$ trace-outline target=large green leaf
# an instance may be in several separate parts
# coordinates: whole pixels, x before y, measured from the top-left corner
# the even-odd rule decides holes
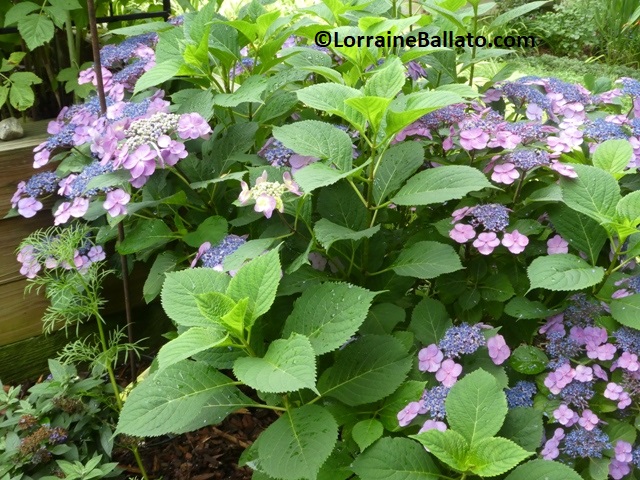
[[[543,372],[546,368],[549,362],[549,360],[545,353],[539,348],[529,345],[519,345],[513,352],[509,359],[509,363],[513,369],[520,373],[528,375],[535,375]]]
[[[341,172],[322,163],[318,162],[304,167],[293,174],[294,179],[305,193],[309,193],[318,188],[331,185],[362,170],[371,161],[370,160],[347,172]]]
[[[33,50],[49,41],[53,38],[55,27],[52,21],[46,16],[33,13],[20,18],[17,25],[20,35],[25,42],[29,50]]]
[[[518,407],[509,409],[503,425],[499,433],[500,436],[511,440],[527,451],[535,451],[541,444],[543,432],[543,424],[541,412],[529,407]]]
[[[204,293],[225,291],[230,279],[228,275],[208,268],[194,268],[166,274],[166,278],[162,288],[161,300],[164,310],[169,317],[180,326],[209,326],[212,322],[202,314],[197,302],[196,296]]]
[[[628,222],[632,227],[636,227],[640,222],[640,191],[635,191],[628,194],[621,199],[617,205],[616,211],[621,220]]]
[[[351,139],[348,134],[329,123],[312,120],[305,120],[278,127],[273,128],[273,136],[287,147],[299,154],[316,157],[326,160],[335,165],[339,170],[346,171],[351,169],[353,150]]]
[[[258,443],[258,451],[261,468],[271,477],[287,480],[297,480],[301,478],[315,480],[322,465],[328,458],[335,446],[338,435],[338,425],[330,413],[325,409],[316,405],[307,405],[288,411],[272,424],[260,435]]]
[[[360,97],[364,96],[362,92],[353,88],[333,83],[321,83],[304,88],[296,91],[299,100],[312,108],[339,116],[358,125],[362,125],[364,122],[361,114],[344,103],[347,99]]]
[[[191,328],[166,344],[158,351],[158,359],[159,369],[161,370],[188,358],[200,352],[224,343],[228,336],[227,332],[223,329],[212,325],[209,327],[195,327]]]
[[[633,149],[628,140],[616,139],[612,139],[599,144],[593,154],[593,165],[612,174],[620,173],[627,167],[633,156]]]
[[[428,453],[417,443],[406,438],[396,438],[386,437],[381,439],[363,453],[356,458],[352,465],[353,471],[363,480],[435,480],[440,477],[438,469]]]
[[[324,218],[322,218],[315,223],[314,228],[315,236],[319,243],[328,251],[335,241],[346,240],[357,241],[362,239],[371,237],[380,230],[380,225],[360,231],[355,231],[351,229],[334,223]]]
[[[158,63],[145,73],[137,80],[134,93],[146,90],[148,88],[157,86],[174,77],[178,72],[180,70],[181,64],[178,60],[168,60],[163,62]]]
[[[140,222],[133,230],[128,233],[126,237],[118,246],[118,252],[124,255],[136,253],[146,249],[158,247],[167,243],[174,239],[174,235],[170,228],[161,219],[152,219]]]
[[[166,273],[173,271],[176,267],[178,262],[178,256],[172,251],[163,252],[157,256],[150,270],[143,287],[143,295],[146,302],[149,303],[153,300],[160,294],[165,278]]]
[[[505,307],[504,312],[508,315],[518,319],[543,319],[560,312],[549,309],[542,303],[537,301],[532,301],[524,297],[515,297],[508,302]]]
[[[245,357],[237,359],[234,365],[234,373],[240,381],[261,392],[274,393],[293,392],[307,387],[315,391],[316,369],[315,353],[308,338],[302,335],[292,334],[290,338],[276,340],[272,342],[263,358]]]
[[[188,245],[195,248],[200,247],[203,243],[208,242],[212,245],[218,244],[225,236],[227,232],[227,222],[223,217],[217,216],[211,216],[198,225],[196,231],[188,233],[183,237],[183,241]]]
[[[468,455],[470,468],[472,472],[481,477],[487,477],[496,476],[504,473],[516,466],[523,460],[533,454],[533,452],[528,452],[515,443],[504,438],[496,437],[481,439],[472,447]]]
[[[375,70],[373,74],[367,81],[364,88],[364,95],[392,99],[401,91],[406,81],[405,69],[398,57],[393,57],[387,59],[384,65]]]
[[[273,303],[281,276],[281,266],[277,250],[273,250],[268,253],[257,258],[242,267],[230,281],[226,294],[236,301],[239,301],[245,298],[249,298],[248,314],[250,323],[260,316],[267,312]]]
[[[625,297],[612,300],[610,304],[611,312],[612,317],[621,324],[635,329],[640,331],[640,294],[636,294]]]
[[[604,275],[604,268],[591,265],[577,256],[570,254],[556,254],[536,258],[530,265],[527,271],[530,282],[530,289],[539,288],[555,291],[569,291],[580,290],[598,284],[602,279]]]
[[[597,221],[582,214],[574,211],[565,205],[557,205],[548,212],[551,220],[556,231],[572,246],[578,250],[587,254],[591,263],[595,265],[597,261],[599,254],[607,239],[607,233]]]
[[[530,480],[534,479],[555,480],[582,480],[581,476],[571,468],[561,463],[548,460],[536,459],[519,466],[507,476],[505,480]]]
[[[433,429],[410,437],[414,438],[424,445],[428,450],[440,460],[454,469],[463,472],[468,469],[468,459],[469,447],[468,443],[462,435],[456,431],[449,429],[443,432]]]
[[[616,212],[616,206],[621,197],[618,182],[611,174],[596,167],[576,164],[572,166],[578,174],[578,178],[561,178],[563,200],[567,206],[596,220],[602,225],[612,221]]]
[[[386,151],[383,155],[376,171],[373,186],[373,196],[376,203],[379,204],[388,196],[395,192],[424,162],[424,148],[419,142],[404,142],[393,146]]]
[[[267,87],[267,79],[261,76],[254,75],[247,78],[237,90],[232,93],[220,93],[214,97],[214,101],[217,106],[226,107],[235,107],[243,103],[263,103],[261,96],[264,91]]]
[[[455,199],[460,199],[472,191],[476,191],[493,187],[479,169],[466,166],[443,166],[422,171],[410,178],[406,184],[391,200],[398,205],[419,205],[440,204]]]
[[[368,420],[363,420],[354,425],[352,432],[352,437],[357,444],[361,451],[363,451],[383,435],[384,429],[383,425],[376,419],[366,419]]]
[[[457,271],[463,268],[458,255],[451,246],[431,241],[422,241],[414,244],[402,251],[390,268],[394,270],[397,275],[413,277],[424,279],[431,279],[443,274]]]
[[[323,354],[336,349],[345,343],[358,329],[365,319],[375,293],[369,291],[360,287],[345,283],[326,283],[308,288],[295,303],[293,311],[286,321],[283,334],[287,336],[294,332],[299,333],[308,337],[317,355]]]
[[[141,437],[150,436],[157,436],[180,431],[200,414],[202,408],[207,405],[209,409],[209,424],[221,421],[229,414],[240,408],[250,406],[255,403],[239,391],[232,380],[206,364],[185,360],[153,374],[143,382],[136,386],[128,397],[119,418],[117,432]]]
[[[413,332],[418,340],[424,345],[437,343],[441,340],[448,328],[452,326],[452,322],[443,304],[439,301],[432,298],[423,298],[416,306],[412,312],[411,321],[409,325],[409,331]]]
[[[499,388],[493,375],[483,370],[479,369],[466,375],[454,384],[446,398],[445,405],[448,423],[451,428],[463,436],[472,449],[481,440],[495,435],[500,429],[507,413],[507,405],[505,393]]]
[[[318,382],[318,388],[323,396],[331,396],[350,406],[360,405],[377,401],[394,392],[404,380],[412,364],[412,359],[407,354],[407,350],[399,340],[391,336],[382,336],[371,335],[361,337],[338,353],[334,365],[325,371]]]

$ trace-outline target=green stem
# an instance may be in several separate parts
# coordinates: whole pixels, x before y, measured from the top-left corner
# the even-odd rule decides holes
[[[473,22],[473,28],[474,44],[472,50],[471,61],[474,62],[471,64],[470,71],[469,86],[473,86],[474,73],[475,67],[475,63],[474,61],[476,57],[476,52],[477,48],[475,38],[477,35],[478,11],[478,5],[474,1],[473,6],[474,15]]]

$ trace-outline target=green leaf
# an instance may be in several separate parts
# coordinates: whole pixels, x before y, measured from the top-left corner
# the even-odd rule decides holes
[[[351,98],[356,98],[364,96],[362,92],[353,88],[333,83],[322,83],[320,84],[312,85],[296,91],[297,96],[300,101],[312,108],[339,116],[356,125],[362,125],[364,121],[361,114],[345,103],[345,101]]]
[[[301,478],[315,480],[322,465],[332,452],[338,438],[338,426],[331,414],[325,409],[316,405],[306,405],[300,408],[289,410],[271,425],[260,435],[258,445],[258,452],[261,467],[269,476],[286,480],[297,480]]]
[[[10,81],[15,84],[21,84],[29,86],[36,84],[41,84],[42,80],[35,74],[31,72],[14,72],[9,76]]]
[[[507,315],[519,319],[543,319],[555,314],[559,311],[548,309],[543,303],[536,301],[532,301],[523,297],[516,297],[507,303],[504,311]]]
[[[204,242],[209,242],[214,246],[220,242],[225,236],[227,232],[227,222],[223,217],[217,216],[211,216],[199,224],[195,232],[190,232],[183,237],[183,241],[188,245],[195,248],[200,247]]]
[[[387,59],[384,65],[375,70],[373,74],[366,82],[364,89],[364,95],[392,99],[401,91],[406,81],[405,70],[400,59],[396,57],[392,57]]]
[[[163,62],[159,62],[141,76],[137,81],[135,87],[134,94],[148,89],[152,87],[158,86],[168,80],[176,76],[182,65],[181,61],[173,60],[168,60]]]
[[[218,94],[214,98],[215,105],[223,107],[236,107],[243,103],[263,103],[261,98],[262,94],[267,87],[267,79],[261,76],[254,75],[247,78],[235,92],[229,94],[223,93]]]
[[[542,413],[534,408],[524,407],[517,407],[509,409],[503,425],[499,433],[500,436],[511,440],[527,451],[535,451],[540,445],[542,440],[543,430]]]
[[[131,179],[131,174],[126,169],[122,169],[96,176],[90,179],[84,190],[86,192],[90,190],[123,185]]]
[[[384,429],[382,424],[377,419],[366,419],[368,420],[363,420],[354,425],[352,432],[352,437],[357,444],[361,451],[363,451],[381,437],[383,434]]]
[[[379,204],[398,189],[402,184],[422,166],[425,160],[423,146],[416,142],[404,142],[391,147],[383,154],[374,179],[373,188],[373,196],[376,204]]]
[[[589,458],[589,474],[592,480],[607,480],[609,477],[609,464],[611,463],[611,459],[604,457],[606,458]]]
[[[302,335],[292,334],[290,338],[276,340],[272,342],[263,358],[245,357],[237,359],[234,365],[234,373],[240,381],[261,392],[274,393],[293,392],[307,387],[317,393],[315,386],[316,374],[316,362],[314,350],[308,338]]]
[[[482,298],[486,301],[493,301],[504,302],[510,299],[515,293],[515,292],[507,274],[496,274],[483,279],[479,287]]]
[[[235,308],[237,304],[231,298],[224,294],[217,291],[210,291],[205,293],[196,294],[195,297],[196,304],[202,316],[208,319],[212,325],[221,324],[222,322],[221,318]]]
[[[34,103],[35,98],[34,93],[31,87],[26,85],[20,84],[13,84],[9,91],[9,100],[12,106],[19,111],[23,111],[31,107]]]
[[[238,302],[229,312],[220,317],[220,322],[227,330],[227,331],[238,339],[244,339],[245,322],[246,312],[248,308],[249,298],[244,298]]]
[[[305,193],[309,193],[318,188],[331,185],[342,179],[354,174],[365,168],[370,163],[370,159],[368,161],[356,168],[347,172],[341,172],[322,163],[318,162],[307,166],[297,171],[293,175],[294,179]]]
[[[633,149],[628,140],[616,139],[612,139],[604,142],[597,146],[592,158],[593,165],[612,174],[621,173],[627,167],[633,156]]]
[[[129,232],[123,242],[119,244],[117,249],[119,253],[126,255],[136,253],[149,248],[156,248],[166,244],[174,239],[174,234],[162,220],[158,219],[145,220],[139,223],[134,229]]]
[[[362,239],[371,237],[380,230],[380,225],[361,231],[355,231],[351,229],[334,223],[324,218],[322,218],[316,222],[313,228],[317,241],[328,251],[335,241],[346,240],[357,241]]]
[[[373,96],[365,96],[345,100],[345,105],[351,107],[361,113],[368,122],[373,130],[377,131],[391,102],[391,99]]]
[[[601,250],[607,239],[607,233],[600,225],[597,221],[582,214],[575,212],[565,205],[557,205],[549,211],[549,215],[555,230],[572,246],[578,250],[587,254],[591,263],[595,265]]]
[[[221,292],[226,290],[230,279],[228,275],[209,268],[194,268],[166,274],[166,278],[162,288],[162,305],[167,315],[177,324],[183,326],[210,326],[212,322],[202,314],[197,302],[197,295],[209,292]]]
[[[616,209],[618,216],[630,223],[635,228],[640,222],[640,191],[635,191],[628,194],[621,199],[617,205]]]
[[[281,275],[281,267],[279,257],[277,250],[271,250],[270,252],[255,259],[243,266],[231,280],[226,293],[233,299],[237,301],[249,297],[249,302],[248,313],[251,324],[259,317],[268,311],[274,301]]]
[[[160,371],[190,357],[200,352],[219,345],[226,341],[228,336],[226,331],[221,328],[216,328],[212,327],[193,327],[188,330],[166,344],[159,350],[157,357]]]
[[[455,430],[448,429],[443,432],[433,429],[417,435],[411,435],[410,437],[416,439],[421,443],[434,455],[440,460],[454,469],[463,472],[468,469],[468,463],[467,459],[469,450],[469,445],[463,436]]]
[[[413,176],[406,184],[391,200],[398,205],[421,205],[440,204],[455,199],[459,199],[471,192],[493,187],[479,169],[466,166],[443,166],[425,170]]]
[[[555,291],[569,291],[580,290],[598,284],[602,279],[604,275],[604,270],[602,267],[592,266],[588,263],[575,255],[569,254],[557,254],[535,258],[526,271],[531,284],[530,289],[539,288]]]
[[[519,466],[507,476],[505,480],[530,480],[534,479],[555,480],[583,480],[579,474],[569,467],[561,463],[547,460],[536,459]]]
[[[447,330],[453,325],[443,304],[439,301],[432,298],[423,298],[414,308],[409,326],[409,331],[413,332],[416,338],[424,345],[437,344],[442,338]]]
[[[176,268],[178,261],[177,255],[171,251],[163,252],[157,256],[150,270],[143,287],[143,295],[146,303],[150,303],[154,299],[160,294],[165,278],[165,274],[172,271]]]
[[[226,257],[223,262],[225,271],[237,270],[242,267],[246,260],[252,259],[258,257],[263,254],[270,248],[277,239],[269,238],[262,239],[250,240],[240,246],[237,250]]]
[[[208,122],[213,116],[214,100],[212,90],[190,89],[185,89],[177,92],[172,95],[171,96],[172,101],[179,106],[175,113],[178,114],[190,113],[194,112],[200,114]]]
[[[206,364],[186,360],[153,374],[135,387],[127,399],[120,416],[116,433],[123,433],[135,436],[157,436],[180,431],[200,414],[202,407],[208,406],[208,424],[219,422],[235,410],[252,405],[253,401],[244,395],[234,386],[235,382]]]
[[[422,241],[414,244],[407,248],[403,249],[398,257],[390,267],[397,275],[414,277],[424,279],[431,279],[443,274],[457,271],[463,268],[458,255],[451,246],[431,241]]]
[[[413,362],[402,343],[396,337],[371,335],[362,337],[350,344],[336,355],[336,359],[334,365],[325,371],[318,382],[318,388],[323,396],[333,397],[350,406],[360,405],[377,401],[394,392],[404,380]]]
[[[52,21],[47,17],[43,15],[33,14],[32,14],[19,18],[17,27],[20,34],[30,51],[50,41],[53,38],[55,27]]]
[[[23,1],[14,5],[9,8],[5,15],[4,22],[4,27],[10,26],[16,23],[31,13],[42,8],[38,4],[28,1]]]
[[[336,349],[345,343],[358,329],[365,319],[373,298],[376,294],[360,287],[345,283],[326,283],[308,288],[295,303],[291,315],[287,318],[282,336],[287,336],[293,333],[299,333],[308,337],[317,355],[321,355]]]
[[[493,29],[507,24],[511,22],[515,19],[532,11],[537,9],[543,5],[550,2],[546,1],[536,1],[521,5],[515,8],[510,9],[504,13],[496,17],[490,24],[489,29],[493,31]]]
[[[611,314],[613,318],[621,324],[635,329],[640,331],[640,294],[634,294],[623,298],[613,299],[610,303]]]
[[[572,164],[579,178],[561,178],[560,182],[562,189],[564,203],[572,209],[596,220],[602,225],[612,221],[616,212],[616,206],[621,197],[618,182],[611,174],[595,167],[585,165]]]
[[[328,160],[342,171],[351,170],[353,150],[351,139],[347,133],[328,123],[311,120],[305,120],[278,127],[274,127],[273,136],[283,144],[298,154]]]
[[[438,469],[431,458],[418,443],[406,438],[396,438],[386,437],[381,439],[363,453],[356,458],[352,465],[353,470],[362,480],[436,480],[440,477]]]
[[[448,423],[451,428],[461,434],[472,449],[482,439],[494,436],[500,429],[507,413],[507,405],[505,393],[500,390],[494,377],[483,370],[479,369],[466,375],[454,384],[446,398],[445,405]]]
[[[533,452],[528,452],[515,443],[504,438],[497,437],[493,438],[484,438],[472,446],[468,456],[471,471],[476,474],[482,477],[496,476],[504,473],[513,468],[526,458],[534,454]]]
[[[536,347],[528,345],[521,345],[514,350],[509,360],[511,367],[518,372],[528,375],[535,375],[541,373],[546,369],[549,359],[543,351]]]
[[[458,95],[453,93],[441,91],[423,91],[413,93],[403,97],[398,97],[392,104],[387,114],[387,120],[385,131],[388,136],[394,135],[417,119],[430,112],[456,103],[463,103],[464,99]]]
[[[402,307],[389,303],[377,304],[370,308],[369,313],[359,330],[360,334],[375,334],[379,335],[392,333],[396,325],[405,321],[405,311]]]

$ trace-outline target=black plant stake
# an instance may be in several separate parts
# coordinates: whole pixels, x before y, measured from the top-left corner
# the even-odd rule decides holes
[[[87,0],[87,6],[95,74],[96,78],[98,96],[100,105],[101,115],[106,115],[107,108],[104,87],[100,57],[100,50],[96,19],[96,14],[94,0]],[[122,272],[122,278],[125,306],[125,310],[127,325],[128,341],[133,344],[133,329],[131,307],[129,293],[129,281],[127,260],[126,256],[121,254],[120,256]],[[136,445],[134,445],[131,449],[136,459],[140,472],[145,480],[149,480]],[[137,376],[134,355],[129,355],[131,375],[132,382],[135,384]],[[120,245],[124,240],[124,228],[121,221],[118,225],[118,238]],[[118,392],[113,392],[117,395],[117,403],[121,410],[122,403]]]

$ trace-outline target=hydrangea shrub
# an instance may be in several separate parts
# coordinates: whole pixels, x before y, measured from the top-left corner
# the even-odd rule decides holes
[[[358,47],[319,48],[311,40],[320,28],[344,34],[407,34],[410,26],[473,31],[472,13],[482,16],[477,3],[449,2],[426,17],[384,18],[376,5],[312,7],[315,24],[300,16],[284,17],[253,4],[232,21],[221,17],[209,6],[153,33],[102,50],[110,102],[106,118],[97,115],[93,100],[64,112],[52,128],[53,136],[36,150],[36,167],[62,160],[56,171],[20,184],[13,206],[26,217],[40,209],[42,195],[57,193],[63,197],[53,211],[57,224],[81,217],[98,225],[98,240],[111,240],[118,222],[124,222],[127,234],[116,250],[152,265],[143,291],[148,302],[158,295],[179,333],[160,350],[151,377],[132,390],[122,412],[117,432],[138,436],[181,433],[216,423],[242,407],[274,410],[278,418],[242,456],[258,478],[455,478],[478,477],[578,479],[632,478],[639,458],[636,429],[640,336],[637,315],[640,296],[635,259],[639,249],[640,199],[636,192],[640,137],[640,83],[626,78],[613,85],[597,81],[591,89],[549,78],[510,78],[507,71],[474,88],[465,85],[480,54],[428,48],[407,50]],[[36,267],[24,251],[25,272],[37,274]],[[169,83],[171,105],[158,88]]]

